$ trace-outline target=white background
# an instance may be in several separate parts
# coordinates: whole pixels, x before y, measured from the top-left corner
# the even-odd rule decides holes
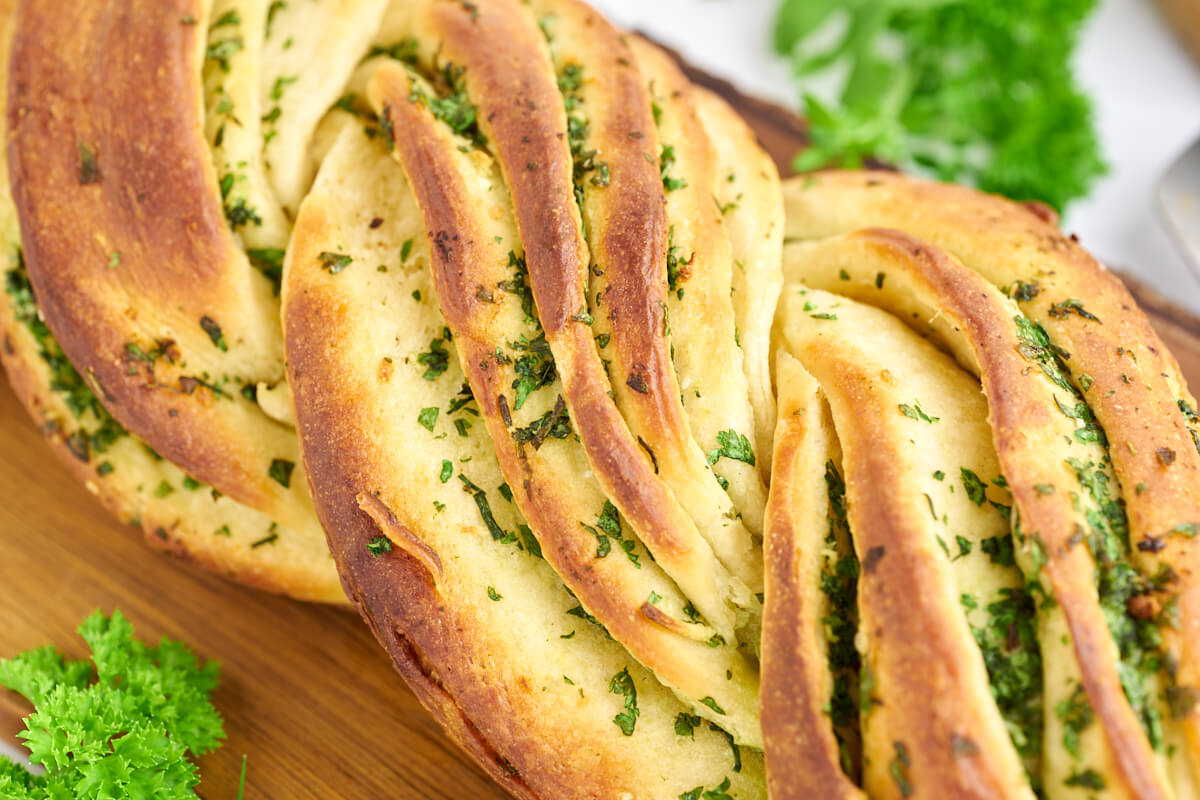
[[[1200,136],[1200,71],[1173,37],[1150,0],[1104,0],[1086,28],[1076,60],[1079,77],[1096,100],[1097,121],[1110,171],[1087,200],[1077,201],[1068,211],[1063,228],[1079,234],[1084,244],[1109,265],[1139,275],[1178,302],[1200,312],[1200,285],[1174,248],[1157,216],[1155,187],[1163,171],[1191,140]],[[590,0],[617,22],[644,32],[677,49],[698,66],[732,81],[745,91],[796,108],[799,95],[785,60],[775,55],[771,43],[773,17],[780,0]]]
[[[1156,216],[1153,190],[1164,168],[1200,131],[1200,72],[1176,42],[1148,0],[1106,0],[1088,26],[1077,60],[1080,77],[1097,100],[1098,121],[1110,172],[1088,200],[1077,203],[1068,214],[1064,227],[1080,234],[1085,244],[1110,265],[1142,275],[1164,293],[1200,312],[1200,286],[1179,258]],[[784,60],[775,56],[769,42],[776,0],[592,0],[593,4],[624,25],[646,32],[683,53],[695,64],[728,79],[746,91],[794,107],[799,95]],[[0,753],[17,754],[0,741]]]

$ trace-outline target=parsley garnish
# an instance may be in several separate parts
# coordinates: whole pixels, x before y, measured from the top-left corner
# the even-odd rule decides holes
[[[526,427],[513,429],[513,437],[520,447],[529,444],[537,451],[548,438],[567,439],[572,433],[571,422],[563,399],[560,394],[553,409],[545,413]]]
[[[77,372],[63,351],[40,315],[26,270],[21,249],[16,247],[11,256],[12,266],[5,275],[5,290],[9,297],[15,320],[26,327],[37,343],[40,356],[50,371],[50,389],[60,396],[74,417],[87,426],[77,431],[79,440],[87,447],[76,449],[85,454],[87,460],[92,454],[103,453],[127,433],[111,416],[98,399],[94,391],[95,382],[90,382]]]
[[[212,660],[201,666],[195,655],[182,644],[165,638],[156,646],[147,646],[134,638],[132,626],[118,610],[107,618],[98,611],[87,618],[77,631],[92,650],[92,661],[69,661],[53,646],[40,647],[0,663],[0,684],[25,696],[36,708],[25,720],[26,730],[18,734],[28,749],[31,763],[45,766],[45,775],[33,776],[9,760],[0,758],[0,794],[7,798],[148,797],[170,800],[197,797],[192,790],[200,780],[196,768],[187,758],[214,750],[224,736],[221,718],[208,699],[219,678],[219,666]]]
[[[1101,322],[1096,316],[1086,310],[1081,302],[1075,299],[1068,299],[1061,302],[1052,304],[1048,312],[1051,317],[1062,318],[1066,318],[1069,314],[1074,313],[1083,318],[1092,321]]]
[[[286,252],[282,249],[270,248],[272,249],[248,249],[246,252],[251,264],[261,271],[271,282],[273,287],[275,296],[279,296],[281,286],[283,263]]]
[[[409,37],[398,42],[384,46],[376,46],[371,48],[364,60],[377,56],[384,55],[399,61],[412,65],[416,65],[419,46],[417,38]]]
[[[290,488],[290,483],[295,464],[288,460],[276,458],[272,460],[268,473],[271,478],[286,488]]]
[[[354,261],[351,256],[337,252],[323,251],[318,255],[318,262],[321,268],[335,275],[347,268]]]
[[[899,404],[898,408],[903,415],[914,420],[920,420],[931,424],[940,421],[940,417],[931,416],[922,410],[918,401],[914,401],[914,405]]]
[[[228,347],[221,328],[217,322],[207,315],[201,317],[200,322],[201,327],[209,337],[215,347],[223,352],[227,352]]]
[[[675,292],[678,300],[682,300],[684,291],[681,285],[690,277],[691,273],[690,267],[695,257],[694,253],[685,260],[681,258],[682,248],[674,244],[675,228],[672,224],[668,232],[668,249],[666,257],[668,284],[670,291]]]
[[[635,551],[636,544],[635,540],[622,538],[622,528],[618,511],[612,503],[606,500],[601,512],[593,525],[580,522],[583,528],[597,538],[596,558],[603,558],[608,556],[612,548],[612,539],[616,540],[619,547],[636,567],[640,568],[640,557]]]
[[[520,410],[531,393],[538,389],[552,384],[557,378],[555,363],[550,347],[544,333],[540,333],[531,342],[523,335],[516,341],[510,343],[510,349],[523,353],[513,364],[517,377],[512,384],[515,393],[512,411]]]
[[[682,736],[686,736],[694,739],[694,731],[695,727],[701,724],[701,717],[685,712],[680,712],[677,716],[674,725],[674,730],[677,735]]]
[[[367,549],[372,557],[377,558],[393,550],[393,545],[389,538],[381,535],[371,538],[367,544]]]
[[[1005,534],[983,539],[980,543],[981,550],[988,555],[991,563],[1001,566],[1011,567],[1015,566],[1013,543],[1011,535]]]
[[[426,407],[421,410],[418,415],[418,423],[429,431],[433,433],[439,413],[439,407]]]
[[[794,74],[807,83],[820,71],[848,75],[832,107],[809,95],[805,99],[812,146],[796,159],[797,171],[808,170],[834,160],[854,168],[873,156],[903,168],[921,167],[943,180],[964,182],[1020,200],[1039,199],[1059,209],[1087,194],[1096,178],[1105,172],[1090,104],[1071,71],[1073,45],[1097,0],[1067,0],[1054,4],[1052,14],[1041,0],[1013,0],[1001,4],[960,0],[931,3],[859,3],[849,6],[836,0],[783,0],[773,35],[777,51],[791,57]],[[820,39],[835,15],[845,15],[836,37]]]
[[[1094,721],[1094,713],[1081,683],[1075,689],[1070,697],[1058,703],[1055,710],[1063,725],[1064,730],[1062,743],[1067,752],[1078,759],[1079,753],[1079,736]]]
[[[1042,663],[1038,641],[1035,602],[1027,590],[1000,589],[1001,599],[986,606],[988,621],[984,627],[972,627],[972,632],[983,656],[990,679],[992,694],[1010,732],[1016,732],[1012,739],[1019,753],[1030,758],[1041,753],[1043,724],[1042,689]],[[988,540],[984,540],[981,547],[986,553],[989,549]]]
[[[95,155],[91,149],[80,139],[78,146],[80,161],[79,176],[78,180],[80,185],[99,183],[100,179],[100,174]]]
[[[668,193],[685,188],[689,185],[686,180],[673,178],[668,174],[671,168],[675,165],[676,158],[674,146],[669,145],[664,145],[661,152],[660,161],[660,169],[662,181],[665,191]]]
[[[624,711],[616,715],[613,720],[625,736],[632,736],[637,720],[640,715],[637,703],[637,689],[627,667],[611,678],[610,687],[611,693],[625,696]]]
[[[906,745],[898,741],[893,743],[895,752],[895,756],[889,764],[889,772],[902,797],[906,798],[912,795],[913,789],[908,771],[911,764]]]
[[[1087,769],[1082,772],[1074,772],[1063,782],[1068,786],[1076,786],[1098,791],[1105,789],[1105,783],[1101,775],[1094,770]]]
[[[717,432],[718,447],[706,453],[709,465],[715,465],[720,458],[724,457],[743,462],[751,466],[755,465],[755,455],[747,437],[738,433],[732,429]]]
[[[982,506],[986,499],[986,485],[973,470],[962,467],[960,472],[963,485],[969,499],[977,506]]]
[[[679,795],[679,800],[733,800],[733,797],[727,792],[731,787],[731,782],[729,778],[725,777],[722,783],[710,790],[705,790],[703,786],[698,786]]]
[[[431,340],[429,352],[418,353],[417,359],[418,363],[426,367],[423,378],[428,381],[433,381],[446,371],[449,365],[449,353],[443,345],[444,340],[449,340],[449,330],[443,332],[443,338],[435,338]]]
[[[244,43],[242,37],[233,37],[212,43],[206,48],[205,55],[206,60],[211,60],[216,62],[224,73],[230,72],[229,59],[244,47]]]

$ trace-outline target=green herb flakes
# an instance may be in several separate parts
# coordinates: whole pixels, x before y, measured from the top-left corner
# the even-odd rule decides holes
[[[351,256],[337,252],[323,251],[318,255],[318,261],[320,268],[329,272],[330,274],[335,275],[346,269],[354,261]]]
[[[723,457],[743,462],[751,466],[755,465],[755,455],[752,447],[747,437],[732,429],[717,432],[718,447],[710,451],[706,454],[709,465],[715,465],[719,459]]]
[[[367,550],[373,558],[377,558],[393,550],[393,545],[389,538],[381,535],[371,538],[367,544]]]
[[[268,473],[270,477],[282,486],[289,489],[291,478],[295,465],[292,461],[277,458],[272,460]]]
[[[627,667],[612,677],[610,683],[610,692],[624,697],[624,710],[615,716],[613,720],[625,736],[632,736],[640,713],[638,706],[636,687]]]

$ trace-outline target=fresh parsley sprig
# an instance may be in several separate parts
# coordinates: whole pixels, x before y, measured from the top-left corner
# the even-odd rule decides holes
[[[831,162],[854,168],[873,157],[901,168],[923,170],[941,179],[964,182],[1020,200],[1040,200],[1061,211],[1072,200],[1086,196],[1096,178],[1106,172],[1093,122],[1092,105],[1072,74],[1070,59],[1084,21],[1097,4],[1092,0],[782,0],[773,38],[777,51],[790,57],[796,76],[803,84],[819,74],[846,74],[835,106],[825,103],[806,93],[805,110],[810,123],[811,147],[798,156],[795,167],[802,172]]]
[[[16,800],[63,800],[78,798],[153,798],[160,800],[194,799],[199,774],[188,756],[213,751],[224,737],[222,720],[208,697],[218,683],[219,667],[214,661],[202,665],[185,645],[165,638],[156,646],[147,646],[135,638],[131,623],[117,610],[109,618],[96,611],[77,629],[92,651],[91,661],[68,661],[54,646],[41,647],[0,662],[0,685],[24,695],[36,708],[25,720],[26,730],[18,734],[28,748],[30,763],[42,765],[46,774],[36,777],[17,764],[0,756],[0,797]]]

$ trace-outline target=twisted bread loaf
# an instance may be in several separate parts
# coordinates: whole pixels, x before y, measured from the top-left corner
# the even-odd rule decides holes
[[[239,578],[309,599],[340,599],[335,573],[422,702],[485,769],[519,797],[776,798],[824,796],[1195,797],[1195,649],[1196,411],[1175,365],[1119,283],[1033,210],[965,190],[890,175],[825,173],[784,185],[744,124],[720,100],[688,84],[670,58],[573,0],[374,0],[73,3],[70,10],[26,0],[15,20],[8,120],[14,210],[2,215],[15,251],[0,309],[6,365],[20,394],[79,474],[158,542]]]

